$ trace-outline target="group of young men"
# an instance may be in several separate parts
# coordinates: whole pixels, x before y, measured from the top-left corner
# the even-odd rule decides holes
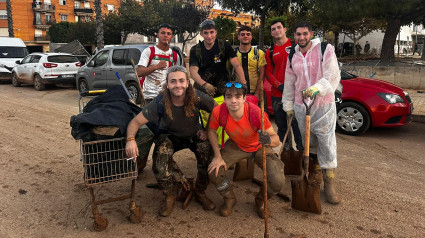
[[[190,49],[189,71],[195,85],[191,84],[185,67],[177,64],[169,45],[173,35],[172,26],[165,24],[160,26],[158,32],[158,44],[153,48],[147,48],[142,54],[137,72],[146,78],[143,84],[143,93],[149,102],[137,116],[128,124],[126,151],[128,157],[138,158],[138,146],[135,139],[138,129],[143,125],[149,123],[155,125],[155,145],[153,153],[153,172],[165,196],[164,202],[159,211],[160,216],[170,216],[176,199],[173,177],[173,153],[188,148],[195,154],[197,162],[197,176],[195,184],[195,197],[205,210],[215,210],[215,204],[204,192],[211,181],[223,198],[223,202],[219,209],[220,216],[228,216],[232,213],[236,200],[232,185],[226,174],[226,169],[244,159],[249,158],[262,168],[262,154],[257,152],[261,147],[266,147],[266,154],[268,185],[268,193],[272,194],[279,193],[285,184],[284,165],[272,148],[280,145],[288,126],[286,120],[293,116],[292,125],[298,150],[302,150],[304,125],[305,109],[303,102],[303,97],[308,101],[316,96],[316,101],[311,110],[311,130],[317,143],[317,156],[324,173],[326,201],[335,204],[340,202],[333,185],[334,176],[333,169],[337,167],[335,130],[336,110],[333,102],[334,92],[339,81],[339,70],[333,46],[328,45],[324,54],[321,56],[320,41],[312,39],[314,33],[309,23],[302,22],[297,25],[295,34],[296,46],[286,36],[286,29],[282,20],[271,22],[271,32],[276,44],[265,53],[251,45],[252,33],[249,27],[243,26],[238,30],[239,47],[235,50],[226,42],[216,38],[217,32],[214,21],[206,20],[200,24],[201,36],[205,39]],[[278,132],[273,129],[266,113],[264,113],[264,131],[260,130],[261,111],[256,104],[246,101],[248,97],[259,97],[261,84],[266,78],[272,86],[272,100]],[[255,197],[255,206],[259,217],[264,218],[264,186]],[[200,123],[200,109],[210,113],[210,118],[206,126]],[[230,138],[219,143],[218,127],[222,127]],[[291,63],[287,61],[290,47],[296,47]],[[237,80],[231,80],[232,76],[226,65],[229,61]],[[224,103],[219,106],[213,98],[223,97]]]

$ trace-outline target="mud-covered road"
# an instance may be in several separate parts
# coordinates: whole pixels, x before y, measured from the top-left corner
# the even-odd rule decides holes
[[[15,88],[8,84],[0,84],[0,237],[263,237],[264,221],[258,218],[254,210],[254,195],[259,190],[257,186],[248,181],[234,183],[238,201],[233,214],[226,218],[220,217],[216,211],[205,212],[194,200],[185,211],[181,209],[181,203],[177,203],[172,215],[167,218],[158,217],[157,213],[163,196],[160,191],[144,187],[148,183],[153,183],[155,179],[150,169],[151,160],[136,186],[137,203],[146,211],[141,224],[133,224],[128,219],[128,201],[111,203],[100,206],[100,211],[109,218],[109,227],[101,233],[93,231],[89,193],[83,184],[83,170],[79,154],[79,142],[74,140],[70,134],[69,117],[78,113],[77,93],[75,89],[53,87],[39,93],[29,86]],[[374,129],[359,137],[337,134],[338,154],[337,186],[343,201],[339,206],[325,204],[322,195],[322,215],[316,215],[291,210],[290,204],[276,197],[270,200],[270,237],[425,237],[425,124],[413,123],[405,127],[389,129]],[[100,197],[117,196],[130,191],[130,181],[122,182],[95,187],[95,193]],[[176,159],[183,171],[191,178],[196,174],[194,154],[187,150],[177,153]],[[218,207],[222,200],[213,187],[209,186],[207,192]],[[260,170],[256,168],[256,177],[260,178]]]

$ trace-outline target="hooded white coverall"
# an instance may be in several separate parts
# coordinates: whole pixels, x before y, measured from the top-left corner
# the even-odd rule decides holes
[[[340,80],[340,73],[336,56],[332,45],[328,44],[322,57],[320,39],[314,39],[310,48],[307,52],[305,56],[299,51],[299,45],[296,46],[292,61],[292,69],[288,61],[286,70],[283,95],[282,100],[284,111],[294,110],[301,134],[304,142],[304,138],[306,109],[302,99],[302,91],[314,85],[319,91],[316,97],[316,100],[310,111],[311,119],[311,149],[313,152],[317,149],[318,160],[321,168],[326,169],[337,168],[336,141],[335,131],[336,121],[336,109],[334,93]],[[309,98],[305,100],[309,106],[312,101]]]

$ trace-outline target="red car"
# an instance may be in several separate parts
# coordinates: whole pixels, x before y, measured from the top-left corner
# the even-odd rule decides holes
[[[342,103],[337,103],[337,122],[336,126],[338,130],[347,135],[359,135],[367,131],[371,126],[378,127],[395,127],[409,124],[412,120],[413,104],[407,92],[395,85],[384,81],[368,78],[363,78],[341,70],[341,83],[343,87],[342,99]],[[266,108],[269,115],[273,114],[271,103],[271,86],[266,79],[264,85],[267,106]]]

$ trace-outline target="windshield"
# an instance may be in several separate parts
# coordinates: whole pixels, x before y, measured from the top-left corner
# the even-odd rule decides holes
[[[24,58],[25,56],[29,54],[29,53],[26,47],[0,47],[0,58]]]
[[[57,55],[55,56],[48,56],[47,60],[49,61],[47,62],[60,63],[71,63],[78,62],[78,60],[75,56],[67,55]]]
[[[347,72],[348,71],[342,70],[341,71],[341,79],[344,80],[351,79],[359,77],[355,75]]]

